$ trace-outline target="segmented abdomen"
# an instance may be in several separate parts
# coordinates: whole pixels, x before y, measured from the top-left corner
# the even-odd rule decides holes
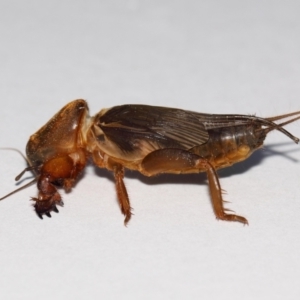
[[[190,151],[210,161],[215,167],[220,168],[225,167],[234,163],[245,159],[255,150],[261,146],[265,136],[261,136],[261,131],[256,126],[256,128],[250,125],[242,125],[238,126],[234,126],[212,129],[208,130],[209,135],[209,139],[206,143],[199,146],[193,147]]]

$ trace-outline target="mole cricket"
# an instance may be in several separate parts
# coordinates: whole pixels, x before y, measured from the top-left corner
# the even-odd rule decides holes
[[[252,115],[224,114],[212,114],[200,113],[173,108],[139,105],[122,105],[102,110],[94,116],[90,118],[87,101],[80,99],[68,103],[29,139],[26,148],[28,166],[15,179],[19,180],[26,171],[32,171],[34,175],[34,180],[1,198],[1,200],[32,184],[37,183],[38,193],[37,197],[32,198],[36,212],[41,218],[44,214],[49,217],[51,211],[58,212],[56,205],[63,206],[62,198],[56,188],[63,187],[66,191],[70,191],[76,180],[85,167],[90,158],[97,167],[108,169],[113,172],[115,181],[118,202],[125,217],[124,222],[126,226],[132,215],[128,194],[123,180],[125,168],[135,170],[146,176],[152,176],[163,173],[181,174],[206,172],[214,212],[217,219],[229,221],[236,221],[248,225],[248,219],[230,212],[223,204],[222,191],[216,169],[227,167],[246,159],[256,150],[262,146],[267,134],[273,130],[278,130],[298,144],[299,139],[283,128],[286,125],[300,119],[300,111],[267,118],[262,118]],[[282,123],[274,123],[282,119]]]

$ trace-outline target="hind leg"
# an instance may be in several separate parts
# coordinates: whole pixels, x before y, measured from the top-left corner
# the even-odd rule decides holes
[[[144,175],[151,176],[162,173],[196,173],[205,171],[207,174],[212,203],[215,215],[216,215],[217,219],[229,221],[236,221],[244,224],[248,224],[247,219],[241,216],[227,213],[227,211],[224,207],[224,201],[222,197],[222,192],[217,172],[211,163],[197,155],[181,149],[160,149],[162,150],[157,150],[147,155],[142,161],[140,170]]]

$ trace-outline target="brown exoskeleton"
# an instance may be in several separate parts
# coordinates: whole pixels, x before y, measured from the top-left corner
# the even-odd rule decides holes
[[[138,171],[146,176],[153,176],[162,173],[171,173],[180,174],[206,172],[214,211],[217,219],[248,223],[244,217],[228,212],[223,205],[222,193],[216,169],[227,167],[248,157],[257,149],[261,147],[266,136],[272,130],[279,130],[298,144],[299,140],[282,127],[300,118],[300,111],[274,117],[266,118],[244,115],[227,115],[205,114],[171,108],[140,105],[123,105],[101,110],[94,118],[89,116],[87,103],[83,100],[75,100],[63,107],[53,118],[34,134],[30,138],[27,144],[26,151],[30,166],[23,171],[16,179],[20,178],[25,171],[30,170],[36,174],[35,179],[27,185],[37,181],[38,196],[34,198],[36,211],[39,216],[45,214],[49,217],[51,211],[58,212],[56,205],[62,205],[62,199],[56,188],[61,186],[69,191],[91,157],[96,166],[110,170],[114,173],[118,200],[127,225],[131,217],[131,208],[127,192],[123,180],[125,168]],[[286,121],[278,124],[274,121],[290,118]]]

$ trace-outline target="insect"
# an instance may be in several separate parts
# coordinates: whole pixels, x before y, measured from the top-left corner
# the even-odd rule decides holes
[[[216,170],[246,159],[257,149],[261,147],[266,136],[271,130],[278,130],[298,144],[299,139],[284,129],[285,125],[300,119],[300,111],[268,118],[246,115],[206,114],[172,108],[141,105],[123,105],[101,110],[95,117],[90,117],[86,100],[79,99],[71,102],[65,106],[29,139],[26,149],[29,166],[15,180],[19,180],[26,171],[31,171],[35,173],[34,180],[0,199],[1,200],[15,192],[33,183],[37,183],[38,193],[37,197],[32,198],[36,212],[41,218],[44,214],[49,217],[51,211],[58,212],[56,205],[63,205],[62,199],[58,191],[58,187],[63,187],[67,192],[71,189],[79,175],[85,167],[89,158],[98,167],[107,169],[113,172],[114,176],[118,200],[121,210],[125,217],[124,222],[126,226],[132,215],[129,199],[123,179],[125,169],[136,170],[146,176],[152,176],[163,173],[181,174],[206,172],[214,211],[218,220],[235,221],[248,224],[247,219],[242,216],[237,215],[224,208],[221,187]],[[274,121],[287,120],[279,124]]]

